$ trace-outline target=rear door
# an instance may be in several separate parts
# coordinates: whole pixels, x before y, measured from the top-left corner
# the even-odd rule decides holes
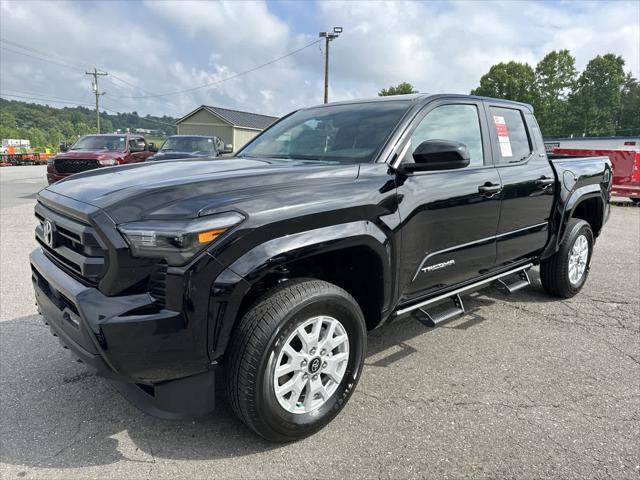
[[[413,150],[423,141],[433,139],[451,140],[464,143],[471,153],[471,164],[464,169],[423,172],[397,176],[397,193],[402,224],[402,256],[401,301],[406,301],[478,276],[495,265],[496,254],[495,236],[499,217],[501,180],[492,163],[491,145],[482,102],[471,99],[449,99],[443,98],[428,104],[412,123],[401,147],[402,161],[411,162]]]
[[[555,183],[555,174],[547,157],[539,128],[533,114],[524,106],[487,101],[488,121],[496,167],[503,187],[501,208],[497,234],[497,254],[496,267],[534,255],[544,248],[548,238],[550,218],[554,199]]]

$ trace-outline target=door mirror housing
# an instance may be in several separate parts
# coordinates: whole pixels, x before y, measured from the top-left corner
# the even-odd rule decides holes
[[[69,145],[65,143],[63,143],[59,145],[59,148],[60,152],[65,152],[69,151]]]
[[[148,143],[147,148],[148,151],[154,153],[158,152],[158,148],[156,146],[153,142],[149,142],[151,143]]]
[[[233,152],[233,145],[231,144],[225,144],[223,148],[221,149],[219,153],[222,154],[229,154]]]
[[[413,154],[414,163],[405,163],[401,164],[401,169],[406,172],[447,170],[465,168],[470,164],[470,155],[467,146],[460,142],[445,140],[434,139],[422,142],[415,150]]]

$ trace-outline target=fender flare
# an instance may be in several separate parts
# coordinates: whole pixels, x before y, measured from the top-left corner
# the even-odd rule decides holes
[[[556,233],[550,239],[549,244],[539,258],[545,259],[556,253],[566,234],[566,226],[569,220],[572,216],[577,206],[584,201],[593,198],[598,198],[602,204],[603,208],[603,215],[607,215],[604,208],[606,204],[599,184],[589,184],[578,188],[569,193],[567,199],[561,199],[554,212],[552,223],[555,227],[554,229]]]
[[[223,355],[230,337],[243,299],[250,289],[267,274],[277,268],[293,261],[311,257],[315,255],[352,247],[367,247],[379,258],[383,272],[384,295],[383,306],[391,302],[392,285],[391,246],[389,239],[382,229],[371,221],[363,220],[318,228],[276,238],[256,246],[237,259],[222,272],[213,282],[209,311],[209,355],[213,359]]]

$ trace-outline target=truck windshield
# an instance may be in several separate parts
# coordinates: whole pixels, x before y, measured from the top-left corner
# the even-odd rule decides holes
[[[361,163],[372,162],[402,116],[411,104],[407,101],[399,100],[312,108],[298,111],[268,129],[239,152],[238,157],[252,157],[325,161],[340,163]]]
[[[169,137],[161,147],[160,152],[178,152],[201,153],[215,153],[215,146],[213,138],[201,137],[186,137],[176,136],[174,137]]]
[[[76,141],[70,150],[97,150],[120,151],[124,151],[126,145],[124,136],[108,135],[91,135],[82,137]]]

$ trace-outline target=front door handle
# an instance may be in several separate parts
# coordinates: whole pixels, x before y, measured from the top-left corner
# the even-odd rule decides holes
[[[552,185],[555,183],[555,178],[548,177],[543,175],[538,179],[535,182],[536,186],[545,187]]]
[[[491,197],[501,192],[502,188],[501,184],[496,184],[489,182],[487,182],[477,188],[481,196]]]

